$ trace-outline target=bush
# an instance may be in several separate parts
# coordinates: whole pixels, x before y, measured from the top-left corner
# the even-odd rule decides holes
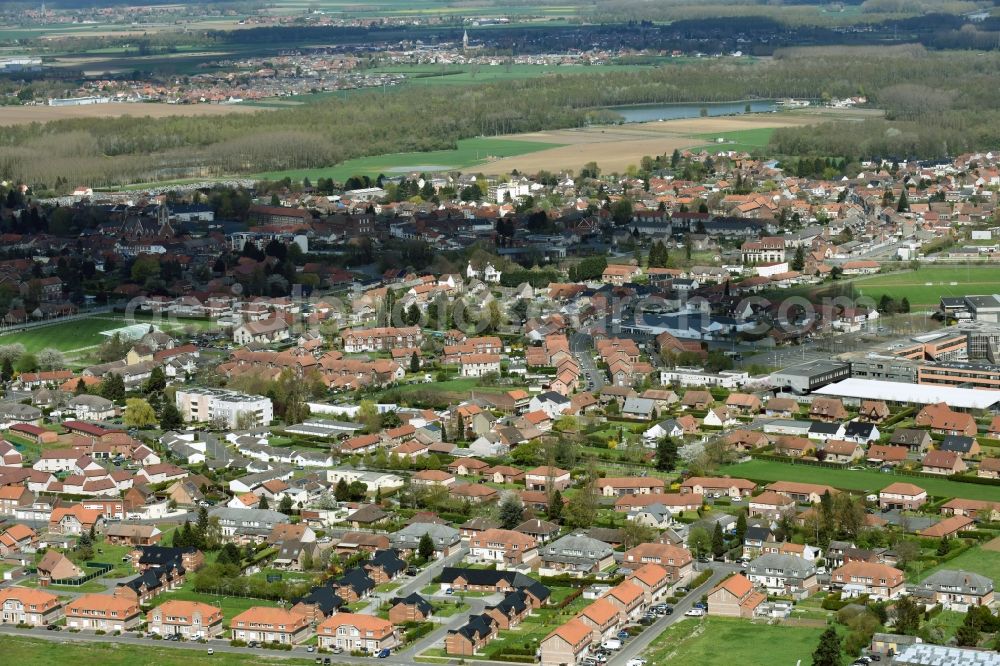
[[[406,631],[404,637],[405,642],[409,643],[414,641],[431,632],[435,626],[433,623],[427,622],[418,624],[414,627]]]
[[[105,635],[107,632],[104,630],[99,629],[94,632],[96,636],[97,635]]]
[[[246,641],[240,640],[238,639],[234,639],[229,642],[230,646],[235,647],[246,647],[247,644]]]

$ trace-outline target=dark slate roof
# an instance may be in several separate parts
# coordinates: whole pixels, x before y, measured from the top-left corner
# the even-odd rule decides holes
[[[386,572],[391,578],[405,569],[407,565],[405,561],[399,557],[399,552],[395,549],[384,549],[376,551],[372,557],[365,565],[379,568]]]
[[[315,604],[320,610],[324,616],[328,616],[335,612],[345,604],[344,600],[336,594],[334,588],[327,586],[318,586],[312,588],[307,594],[302,597],[292,600],[293,605],[298,603]]]
[[[362,596],[375,587],[375,583],[363,569],[356,567],[346,571],[333,585],[340,587],[350,587],[360,596]]]
[[[456,630],[449,630],[455,633],[461,634],[474,643],[480,641],[491,633],[496,620],[487,614],[483,614],[476,616],[472,616],[467,624]]]
[[[405,597],[396,597],[392,599],[390,603],[394,606],[398,604],[403,604],[409,606],[414,606],[425,616],[430,615],[433,610],[432,604],[415,592]]]
[[[939,448],[940,450],[966,454],[970,452],[975,439],[968,436],[946,435],[940,444]]]
[[[500,603],[488,608],[497,610],[509,617],[514,616],[518,616],[528,608],[527,595],[523,590],[517,590],[506,595]]]
[[[810,433],[836,435],[842,425],[836,422],[832,423],[818,422],[813,422],[809,430]]]
[[[875,427],[874,424],[852,421],[846,425],[845,432],[845,437],[853,437],[851,438],[863,437],[867,438],[871,436]]]

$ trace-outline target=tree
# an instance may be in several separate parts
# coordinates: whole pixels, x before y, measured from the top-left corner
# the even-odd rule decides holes
[[[700,557],[710,552],[712,545],[712,537],[704,527],[698,526],[693,528],[689,531],[688,540],[688,547],[693,552],[696,557]]]
[[[975,607],[968,609],[962,624],[956,632],[955,639],[958,645],[972,647],[976,646],[980,640],[981,626]]]
[[[738,544],[742,544],[747,530],[747,523],[746,514],[741,511],[738,516],[735,531],[735,539]]]
[[[344,502],[348,500],[349,496],[349,487],[346,479],[342,477],[336,484],[334,492],[335,497],[338,502]]]
[[[902,189],[899,199],[897,203],[897,212],[905,212],[909,210],[908,200],[907,195],[906,189]]]
[[[165,431],[176,430],[183,427],[183,417],[173,401],[165,400],[159,418],[160,428]]]
[[[909,313],[911,309],[910,303],[907,297],[904,296],[900,302],[899,311],[902,313]]]
[[[421,538],[418,544],[418,556],[424,561],[428,561],[433,557],[435,550],[433,539],[430,537],[429,533],[425,533]]]
[[[716,522],[712,537],[712,553],[717,557],[722,556],[726,549],[724,537],[720,523]]]
[[[149,377],[145,383],[143,392],[148,395],[155,392],[162,392],[166,387],[166,377],[163,368],[159,366],[152,369]]]
[[[831,269],[830,273],[832,280],[839,280],[843,272],[842,267],[838,265],[834,265]]]
[[[567,526],[579,528],[592,526],[597,515],[598,502],[597,498],[596,483],[592,475],[571,503],[565,506],[562,511],[562,519]]]
[[[793,259],[791,263],[790,268],[795,271],[802,271],[805,266],[805,254],[804,247],[800,245],[797,248]]]
[[[18,359],[15,368],[20,373],[31,372],[38,371],[39,365],[36,355],[29,353],[25,353]]]
[[[672,471],[675,467],[677,462],[678,448],[676,442],[670,437],[664,437],[658,441],[656,451],[656,469],[660,471]]]
[[[511,530],[522,522],[523,518],[523,507],[519,498],[513,493],[506,493],[499,507],[499,521],[502,529]]]
[[[293,511],[293,504],[290,496],[285,494],[279,504],[278,510],[282,513],[286,515],[290,515]]]
[[[265,495],[261,495],[257,507],[259,509],[269,509],[269,504]]]
[[[102,380],[99,391],[102,397],[115,402],[119,402],[125,399],[125,387],[123,377],[117,373],[111,373]]]
[[[559,521],[561,518],[564,504],[561,493],[557,488],[548,499],[548,505],[546,513],[547,518],[551,521]]]
[[[819,644],[812,656],[812,666],[841,666],[843,662],[841,652],[841,640],[836,630],[833,626],[829,626],[820,637]]]
[[[149,402],[143,399],[137,398],[131,398],[126,401],[126,406],[123,417],[123,424],[128,427],[139,428],[144,428],[156,425],[156,414]]]
[[[419,356],[415,350],[411,355],[409,367],[411,373],[417,373],[420,368],[420,363]]]
[[[911,635],[915,635],[920,625],[922,613],[919,607],[910,595],[904,595],[897,601],[893,610],[894,619],[894,628],[896,633]]]
[[[40,369],[44,371],[59,369],[65,367],[65,360],[61,351],[53,348],[46,348],[37,353],[37,361]]]

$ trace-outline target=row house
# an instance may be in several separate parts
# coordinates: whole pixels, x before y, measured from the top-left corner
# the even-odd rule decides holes
[[[419,347],[424,341],[419,327],[415,326],[407,327],[389,327],[365,329],[349,329],[342,332],[341,336],[345,352],[351,353],[389,351],[395,348],[410,348]]]
[[[664,492],[665,482],[661,479],[650,477],[606,477],[598,480],[597,486],[603,496],[610,497],[639,494],[644,495]]]
[[[895,598],[905,591],[904,572],[885,564],[874,562],[851,561],[833,571],[830,584],[831,589],[840,590],[844,596],[849,597],[867,595],[874,600],[878,601],[891,599]]]
[[[693,575],[693,557],[687,549],[670,544],[650,543],[644,543],[627,550],[623,555],[623,565],[636,571],[645,565],[652,564],[662,568],[665,572],[666,582],[672,585],[688,581]]]

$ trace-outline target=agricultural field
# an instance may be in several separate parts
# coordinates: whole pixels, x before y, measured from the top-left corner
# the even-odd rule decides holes
[[[995,580],[1000,579],[1000,550],[993,550],[984,546],[971,548],[951,560],[922,572],[920,579],[922,580],[932,574],[943,569],[967,571],[980,574]]]
[[[706,134],[701,136],[707,143],[697,148],[709,151],[717,151],[726,150],[750,152],[763,148],[768,145],[774,132],[775,127],[758,128],[713,134]]]
[[[136,664],[156,664],[160,666],[239,666],[248,663],[248,655],[221,653],[209,656],[202,648],[189,650],[142,645],[135,645],[111,641],[83,641],[61,636],[67,640],[53,641],[6,635],[2,639],[5,662],[25,666],[49,666],[55,663],[90,663],[105,666],[132,666]],[[313,663],[312,659],[269,658],[266,652],[262,654],[258,652],[251,657],[254,663],[272,665],[304,666]]]
[[[630,165],[638,165],[642,157],[669,154],[675,149],[699,148],[725,150],[739,149],[744,144],[752,149],[766,142],[775,128],[809,125],[827,117],[788,111],[784,113],[693,118],[537,132],[511,135],[511,140],[534,141],[558,145],[546,149],[497,161],[489,165],[489,173],[507,173],[514,169],[529,173],[544,169],[555,171],[564,170],[578,170],[587,162],[596,161],[604,172],[625,172]],[[733,141],[733,144],[705,145],[719,137]]]
[[[397,153],[349,160],[332,167],[281,171],[256,174],[251,178],[276,180],[288,177],[295,181],[308,177],[314,182],[321,177],[331,177],[341,182],[354,175],[407,174],[414,172],[433,172],[468,169],[479,167],[491,173],[497,172],[491,164],[502,162],[508,157],[553,148],[555,144],[516,140],[507,138],[475,138],[458,141],[457,149],[425,152]]]
[[[391,73],[404,75],[408,84],[418,86],[463,85],[482,83],[489,83],[557,75],[588,74],[611,72],[631,72],[652,67],[648,65],[565,65],[555,66],[514,64],[488,65],[445,65],[418,64],[414,65],[388,65],[366,71],[373,73]]]
[[[895,482],[902,481],[916,484],[925,489],[931,496],[995,501],[1000,493],[995,486],[958,482],[947,479],[906,477],[872,471],[857,471],[796,464],[765,460],[754,460],[748,462],[725,466],[719,469],[719,474],[745,478],[759,482],[788,481],[829,485],[840,489],[867,492],[875,492]]]
[[[994,293],[1000,278],[1000,266],[982,266],[965,265],[961,266],[923,266],[919,270],[881,274],[866,278],[856,279],[853,284],[856,296],[866,296],[878,301],[884,294],[898,300],[907,297],[912,307],[938,306],[941,296],[959,296]]]
[[[727,666],[734,663],[743,666],[770,666],[777,664],[809,663],[824,627],[820,624],[816,626],[783,626],[752,623],[744,620],[714,617],[709,617],[700,621],[685,619],[670,627],[653,642],[644,654],[650,666],[664,666],[668,664],[698,664],[702,666]]]
[[[246,113],[264,110],[267,107],[232,105],[202,104],[191,105],[148,103],[110,103],[104,104],[73,106],[0,106],[0,126],[83,118],[101,118],[127,116],[156,118],[174,116],[222,115],[232,113]]]

